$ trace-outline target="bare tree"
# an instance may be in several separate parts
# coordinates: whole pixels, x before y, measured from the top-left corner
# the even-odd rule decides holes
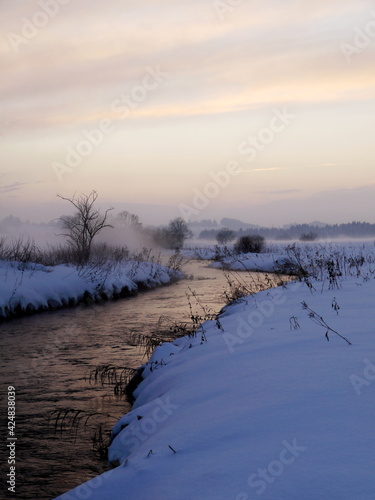
[[[75,207],[76,211],[74,215],[70,216],[65,216],[58,218],[62,223],[62,227],[65,231],[62,235],[66,237],[69,244],[76,253],[78,264],[84,264],[89,260],[93,239],[101,230],[107,227],[114,227],[107,223],[108,213],[112,208],[107,209],[103,214],[97,209],[93,208],[98,196],[97,191],[93,191],[88,195],[82,194],[78,197],[74,194],[72,198],[68,198],[58,194],[57,196],[63,200],[67,201]]]
[[[168,231],[170,238],[170,244],[171,248],[175,248],[178,249],[183,247],[184,241],[188,238],[192,238],[193,234],[189,228],[185,220],[180,217],[170,220],[168,227]]]

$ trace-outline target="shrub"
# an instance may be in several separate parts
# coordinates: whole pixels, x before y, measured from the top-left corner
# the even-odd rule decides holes
[[[258,235],[246,235],[248,236],[243,236],[239,238],[234,247],[234,251],[239,254],[242,253],[259,253],[263,251],[265,243],[265,237]]]
[[[1,237],[0,242],[0,259],[3,260],[16,261],[24,263],[31,262],[36,263],[40,263],[40,251],[36,245],[33,239],[29,238],[25,238],[22,236],[20,236],[16,239],[12,240],[8,243],[6,237]]]
[[[303,233],[300,237],[300,241],[303,241],[307,242],[312,241],[316,241],[318,238],[318,234],[313,232],[308,232],[310,233]]]

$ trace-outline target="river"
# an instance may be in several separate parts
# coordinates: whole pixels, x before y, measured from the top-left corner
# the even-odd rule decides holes
[[[131,409],[124,397],[117,397],[109,386],[90,385],[88,377],[91,368],[105,363],[136,368],[146,361],[140,348],[131,344],[131,333],[148,334],[155,331],[160,316],[168,316],[177,321],[189,320],[190,312],[186,294],[194,290],[198,299],[212,312],[218,312],[225,303],[223,293],[228,287],[227,279],[222,271],[208,267],[205,261],[189,261],[183,271],[192,277],[171,285],[142,293],[133,298],[40,314],[0,323],[1,375],[1,396],[4,401],[8,385],[16,388],[16,496],[10,494],[8,498],[49,500],[108,469],[106,462],[93,451],[92,438],[95,429],[101,423],[109,431],[117,419]],[[87,428],[81,423],[75,433],[67,428],[62,434],[55,432],[54,420],[50,416],[55,409],[66,409],[82,410],[81,417],[96,413],[89,419]],[[4,402],[1,407],[4,441],[6,437]],[[6,463],[8,452],[4,444],[1,449],[2,464]],[[202,314],[193,296],[191,300],[195,314]],[[5,472],[1,474],[4,485]],[[1,491],[6,491],[5,484]]]

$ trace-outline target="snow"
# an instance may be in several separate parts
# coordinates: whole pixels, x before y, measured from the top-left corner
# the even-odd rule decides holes
[[[374,252],[374,245],[372,241],[363,242],[354,240],[350,242],[300,243],[295,242],[290,244],[268,243],[264,252],[260,253],[256,253],[238,254],[234,252],[233,245],[225,246],[214,245],[203,247],[190,248],[182,251],[183,255],[187,258],[198,258],[204,260],[216,260],[210,264],[210,267],[235,271],[274,272],[279,272],[283,270],[285,260],[290,260],[294,248],[301,252],[301,257],[307,266],[311,268],[311,262],[316,260],[324,256],[330,255],[334,257],[338,255],[348,258],[355,256],[362,256],[366,257]]]
[[[89,294],[95,300],[100,300],[104,295],[110,298],[126,289],[129,293],[136,292],[140,285],[151,287],[166,284],[178,277],[182,277],[181,273],[177,273],[157,263],[130,261],[102,267],[88,265],[78,268],[74,266],[62,265],[48,267],[38,264],[15,262],[0,261],[0,318],[5,318],[17,313],[63,307],[69,303],[76,304]]]
[[[59,497],[63,500],[88,498],[92,500],[149,499],[198,500],[202,499],[249,500],[260,498],[267,500],[369,500],[375,498],[375,462],[373,448],[374,433],[373,416],[375,404],[375,307],[375,281],[373,245],[359,251],[366,256],[360,267],[351,264],[352,248],[344,255],[335,254],[344,272],[332,281],[326,274],[318,279],[312,278],[307,282],[295,282],[250,296],[225,307],[219,318],[221,324],[211,321],[203,323],[194,338],[185,337],[156,348],[143,373],[144,379],[135,392],[136,400],[131,412],[121,418],[114,428],[109,458],[115,468]],[[322,258],[316,247],[309,247],[304,256]],[[352,345],[336,335],[334,331],[346,337]],[[326,257],[330,256],[332,249],[325,248]]]
[[[286,257],[282,254],[266,253],[265,254],[259,253],[250,253],[243,255],[228,257],[219,262],[214,262],[209,266],[217,268],[227,268],[236,271],[251,271],[274,272],[278,269],[278,264]]]
[[[202,260],[216,260],[210,264],[210,267],[221,269],[223,268],[235,271],[253,271],[274,272],[278,267],[278,262],[285,258],[285,254],[278,252],[257,253],[237,254],[233,252],[233,246],[221,247],[216,245],[216,246],[199,247],[183,250],[182,253],[186,258],[198,258]]]

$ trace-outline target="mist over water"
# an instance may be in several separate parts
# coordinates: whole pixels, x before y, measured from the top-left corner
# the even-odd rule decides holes
[[[11,244],[20,239],[24,241],[31,240],[40,250],[45,250],[51,247],[62,245],[66,245],[67,240],[58,218],[48,223],[36,223],[22,220],[11,215],[0,221],[0,238],[5,238],[7,242]],[[127,247],[130,252],[135,252],[145,247],[150,249],[159,250],[151,238],[144,232],[123,224],[115,217],[111,217],[108,223],[114,226],[105,228],[95,237],[95,243],[118,247]]]
[[[257,227],[240,220],[224,218],[221,222],[209,220],[197,221],[190,223],[189,226],[193,233],[193,237],[188,239],[185,245],[190,247],[216,245],[215,233],[223,226],[229,227],[231,220],[235,232],[242,227],[244,231],[262,234],[268,243],[275,241],[298,241],[301,235],[311,232],[317,234],[316,241],[359,241],[370,241],[375,239],[375,224],[363,223],[353,223],[336,226],[329,225],[316,221],[310,224],[296,225],[289,225],[282,227]],[[68,241],[64,234],[61,221],[57,218],[45,223],[39,223],[22,220],[17,217],[10,215],[0,221],[0,240],[11,246],[20,240],[24,242],[31,241],[40,251],[49,250],[58,247],[65,247]],[[95,245],[127,249],[130,255],[138,252],[145,248],[159,253],[162,249],[153,239],[149,230],[156,227],[166,226],[161,219],[155,226],[148,226],[140,221],[139,226],[126,223],[119,213],[110,211],[107,223],[114,227],[106,227],[99,232],[94,241]],[[213,233],[209,238],[205,233]]]
[[[39,249],[45,249],[49,246],[56,246],[64,243],[64,237],[59,235],[61,232],[61,228],[57,220],[46,223],[38,223],[26,222],[14,216],[9,216],[0,221],[0,237],[6,238],[8,243],[12,243],[21,238],[25,241],[28,240],[32,240]]]

